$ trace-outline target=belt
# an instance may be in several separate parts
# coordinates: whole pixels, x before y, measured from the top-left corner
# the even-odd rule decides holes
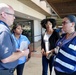
[[[10,71],[8,72],[13,73],[15,69],[2,69],[4,70],[0,70],[1,71]]]
[[[13,73],[15,69],[9,69],[9,72]]]

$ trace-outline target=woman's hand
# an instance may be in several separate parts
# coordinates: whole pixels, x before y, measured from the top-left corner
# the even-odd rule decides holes
[[[27,60],[26,59],[27,63],[31,57],[31,51],[28,55]]]
[[[51,52],[52,51],[48,51],[47,53],[46,51],[46,56],[48,56]]]
[[[50,55],[49,54],[53,55],[54,53],[54,49],[51,50],[47,52],[46,51],[46,56]]]
[[[46,53],[44,49],[41,50],[42,55],[46,55]]]

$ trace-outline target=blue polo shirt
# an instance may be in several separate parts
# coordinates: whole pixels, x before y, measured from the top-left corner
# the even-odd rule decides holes
[[[16,50],[15,43],[10,32],[10,30],[7,24],[2,21],[0,21],[0,60],[7,58],[8,57],[12,55],[14,51],[15,53]],[[15,68],[17,66],[18,62],[17,59],[16,61],[7,63],[3,63],[0,61],[0,69],[8,69]],[[10,65],[11,65],[11,66],[10,67]]]
[[[16,48],[17,49],[21,48],[20,47],[21,42],[23,41],[27,42],[28,46],[30,43],[30,42],[26,36],[22,35],[20,35],[19,39],[15,39],[17,38],[13,35],[15,34],[12,34],[13,37],[15,42]],[[26,56],[22,57],[18,60],[18,64],[21,64],[26,62],[26,57],[24,57]]]

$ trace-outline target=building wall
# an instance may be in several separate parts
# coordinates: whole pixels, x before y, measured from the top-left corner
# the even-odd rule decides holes
[[[36,20],[34,20],[34,42],[36,42],[40,40],[41,38],[41,28],[40,21]]]
[[[45,18],[46,18],[46,15],[44,15],[33,9],[25,5],[17,0],[0,0],[0,3],[7,3],[7,4],[12,6],[13,7],[15,11],[15,15],[22,18],[26,18],[26,16],[30,16],[30,18],[28,19],[34,20],[34,42],[39,41],[41,38],[40,34],[41,36],[41,28],[40,21]],[[37,0],[35,0],[35,1],[36,1]]]
[[[51,12],[50,7],[47,7],[48,4],[44,1],[36,0],[30,0],[32,1],[37,5],[48,13],[51,14]]]
[[[3,2],[8,4],[12,6],[17,13],[16,15],[24,18],[26,18],[26,15],[28,15],[34,18],[31,19],[36,19],[40,20],[46,17],[45,16],[45,15],[42,14],[27,6],[17,0],[0,0],[0,3]],[[24,15],[22,15],[22,14],[23,14]],[[21,15],[21,16],[20,16],[20,15]]]

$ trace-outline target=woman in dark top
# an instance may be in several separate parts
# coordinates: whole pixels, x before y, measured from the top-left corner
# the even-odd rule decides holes
[[[57,53],[54,63],[54,67],[56,75],[76,75],[76,16],[74,15],[69,15],[65,16],[62,20],[62,29],[64,30],[65,34],[58,40],[56,44],[56,48],[53,50],[50,51],[53,52]]]
[[[41,46],[42,60],[42,66],[43,70],[42,71],[42,75],[48,75],[48,66],[49,64],[50,71],[50,75],[51,75],[52,69],[53,60],[53,56],[49,57],[48,56],[51,50],[55,48],[55,44],[58,39],[59,39],[59,35],[53,28],[55,27],[56,23],[55,19],[43,19],[41,22],[42,27],[46,29],[46,31],[42,36],[41,42]]]

